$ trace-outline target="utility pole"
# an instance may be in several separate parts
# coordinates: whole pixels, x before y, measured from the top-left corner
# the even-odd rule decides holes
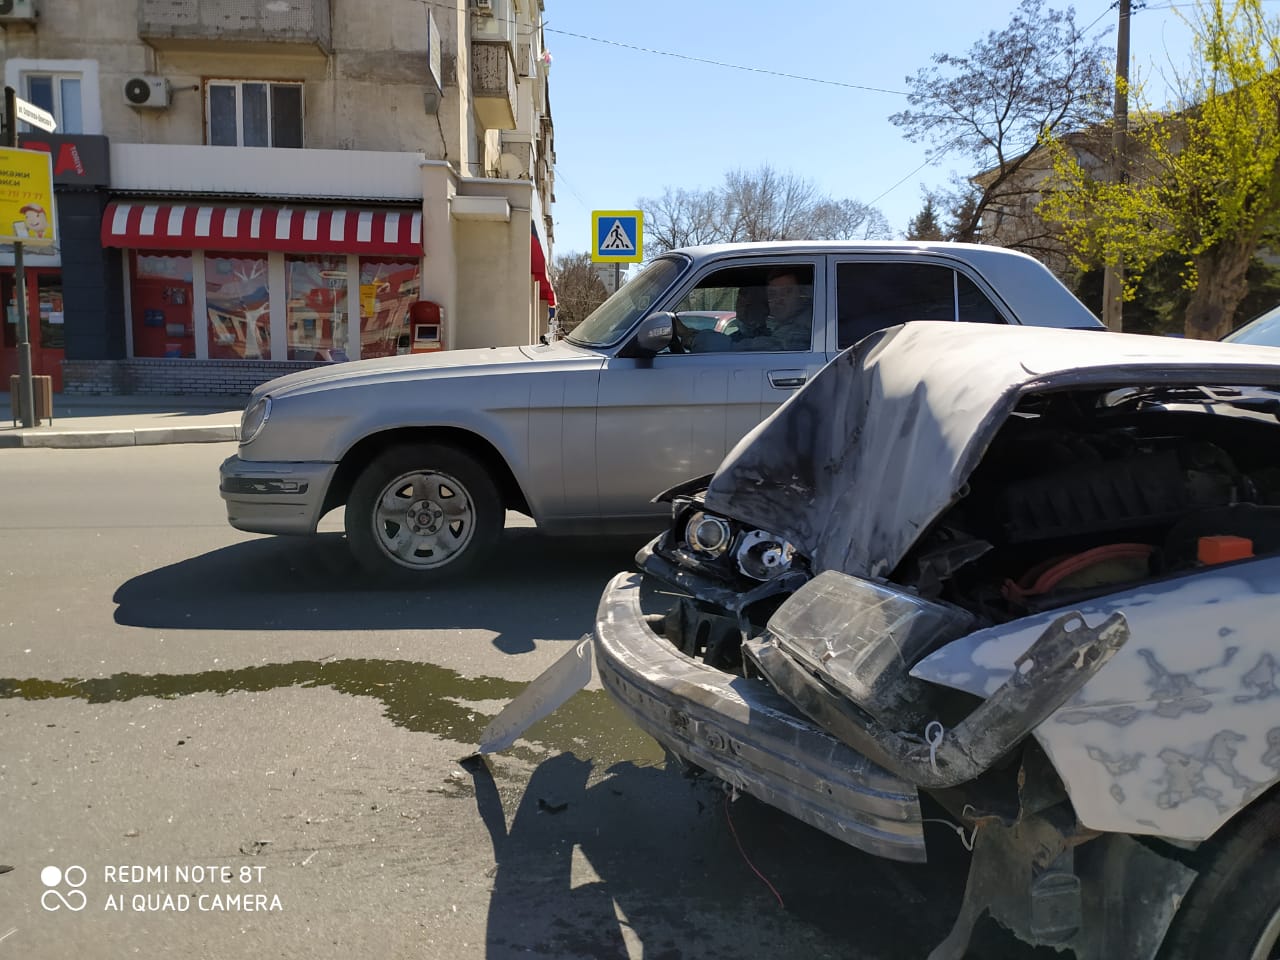
[[[1131,11],[1131,0],[1118,0],[1119,13],[1117,39],[1116,85],[1115,91],[1112,170],[1113,179],[1120,184],[1127,180],[1128,79],[1129,44]],[[1108,330],[1122,331],[1122,318],[1124,271],[1123,261],[1105,267],[1103,287],[1103,320]]]
[[[18,325],[17,329],[19,370],[19,408],[24,429],[36,426],[31,350],[27,309],[24,255],[24,244],[20,241],[14,241],[14,255],[15,291]],[[4,145],[11,148],[17,148],[17,106],[16,91],[7,85],[4,90]]]

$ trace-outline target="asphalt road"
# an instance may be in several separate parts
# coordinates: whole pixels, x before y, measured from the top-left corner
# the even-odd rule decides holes
[[[216,466],[233,444],[0,452],[0,958],[100,957],[661,958],[922,958],[949,928],[962,852],[943,827],[929,841],[945,855],[930,866],[897,866],[861,854],[745,797],[732,802],[716,785],[667,768],[656,745],[622,719],[596,684],[532,730],[515,748],[486,762],[462,764],[489,718],[589,628],[600,590],[612,573],[630,566],[637,540],[547,541],[514,517],[500,553],[479,578],[429,591],[386,589],[359,574],[336,531],[311,540],[258,537],[231,530],[216,491]],[[988,931],[983,957],[1014,956],[997,933]]]

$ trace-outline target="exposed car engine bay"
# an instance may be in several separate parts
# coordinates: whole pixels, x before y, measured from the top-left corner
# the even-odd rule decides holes
[[[1152,387],[1031,394],[1024,397],[996,435],[960,493],[887,579],[927,600],[948,604],[973,614],[973,627],[1000,623],[1178,573],[1280,550],[1280,445],[1275,442],[1280,395],[1270,390],[1217,387]],[[700,597],[673,607],[666,632],[685,652],[737,672],[739,637],[759,631],[786,596],[814,575],[807,559],[785,540],[705,510],[700,494],[705,478],[671,492],[675,522],[656,549],[663,558],[701,578]],[[708,597],[707,579],[724,585],[719,597]]]
[[[941,599],[972,611],[982,622],[995,623],[1113,591],[1118,587],[1280,549],[1280,445],[1276,444],[1275,400],[1230,390],[1117,391],[1097,397],[1066,393],[1028,396],[997,434],[955,505],[946,511],[890,578],[930,599]]]

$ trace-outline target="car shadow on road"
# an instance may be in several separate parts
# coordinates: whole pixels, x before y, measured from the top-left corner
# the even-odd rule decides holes
[[[477,572],[427,588],[397,587],[375,582],[353,562],[341,533],[308,538],[266,537],[243,542],[132,577],[114,592],[116,623],[151,628],[254,630],[339,630],[482,629],[497,633],[494,645],[505,653],[533,650],[533,638],[574,640],[590,628],[603,586],[618,571],[634,568],[634,555],[646,537],[548,538],[529,528],[508,529],[493,556]]]
[[[545,760],[535,770],[509,822],[487,761],[473,758],[464,763],[474,780],[477,811],[489,831],[497,864],[488,917],[486,956],[492,960],[534,955],[565,958],[619,956],[737,960],[754,956],[780,960],[832,956],[864,958],[923,957],[946,935],[959,904],[959,889],[939,865],[904,865],[866,855],[744,795],[733,802],[714,779],[682,777],[675,768],[618,762],[602,773],[590,762],[567,752]],[[963,853],[951,864],[964,879]]]

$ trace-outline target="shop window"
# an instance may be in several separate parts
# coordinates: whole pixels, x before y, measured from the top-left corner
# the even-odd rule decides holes
[[[285,259],[286,279],[286,324],[288,359],[308,361],[344,361],[348,359],[347,345],[348,339],[348,280],[346,256],[302,255],[287,255]]]
[[[208,82],[206,90],[206,113],[209,145],[297,148],[303,147],[303,101],[301,84],[218,80]]]
[[[268,260],[262,254],[206,253],[205,258],[205,292],[207,315],[208,356],[212,359],[271,359]]]
[[[57,124],[57,133],[62,134],[77,134],[85,132],[82,101],[82,79],[79,74],[65,73],[33,73],[25,73],[23,78],[24,96],[30,103],[52,114]],[[20,131],[26,133],[36,129],[25,123],[20,125]]]
[[[137,251],[130,255],[133,265],[131,291],[133,334],[133,352],[135,357],[191,358],[195,356],[195,346],[192,299],[192,257],[190,253],[169,251]]]
[[[360,309],[360,358],[391,356],[410,352],[410,306],[419,299],[420,265],[418,260],[397,260],[382,258],[361,258],[359,295]]]
[[[65,337],[64,312],[61,277],[57,276],[39,276],[37,281],[38,285],[38,296],[40,335],[39,345],[43,349],[65,349]]]

